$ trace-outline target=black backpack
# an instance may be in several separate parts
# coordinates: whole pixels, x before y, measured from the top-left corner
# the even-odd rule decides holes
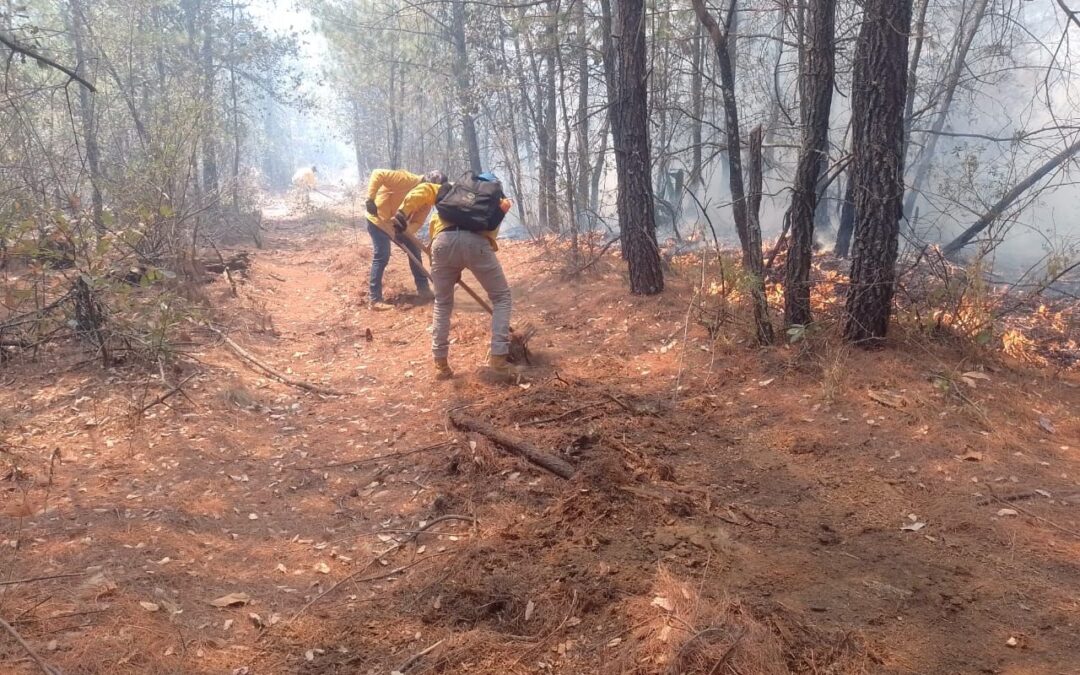
[[[500,181],[482,181],[474,174],[469,172],[456,182],[443,184],[438,192],[435,207],[441,219],[450,225],[462,230],[475,232],[492,231],[498,228],[505,215],[501,207],[501,200],[505,197]]]

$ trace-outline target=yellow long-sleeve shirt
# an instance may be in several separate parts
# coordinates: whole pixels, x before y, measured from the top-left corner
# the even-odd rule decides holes
[[[378,215],[367,214],[368,221],[378,226],[390,227],[390,221],[403,204],[410,191],[423,184],[423,177],[404,170],[377,169],[371,173],[368,189],[368,198],[375,201]],[[407,230],[409,234],[414,234],[420,229],[432,208],[429,205],[426,209],[420,208],[407,212],[409,219]]]
[[[435,205],[437,196],[441,186],[433,183],[421,183],[412,189],[407,195],[400,208],[409,217],[410,227],[416,214],[422,212],[425,218]],[[429,224],[429,233],[432,244],[435,239],[447,226],[442,220],[436,210],[432,215]],[[489,239],[493,250],[498,250],[497,238],[498,234],[498,227],[494,230],[477,232]],[[500,203],[503,213],[508,212],[512,205],[511,200],[504,198]]]

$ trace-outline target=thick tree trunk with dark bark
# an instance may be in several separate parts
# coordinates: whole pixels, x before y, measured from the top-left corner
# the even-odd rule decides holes
[[[912,0],[866,0],[862,25],[855,50],[852,95],[852,123],[854,156],[852,172],[856,223],[855,244],[844,334],[846,339],[862,345],[876,345],[885,339],[892,308],[900,219],[903,200],[903,126],[906,86],[907,51],[912,9]]]
[[[618,180],[617,210],[625,248],[624,255],[628,262],[631,293],[649,295],[660,293],[664,287],[661,260],[655,234],[655,215],[650,173],[651,169],[647,96],[648,61],[645,40],[645,13],[644,0],[616,0],[612,34],[614,46],[613,58],[615,69],[613,81],[616,97],[609,106]]]
[[[818,183],[828,156],[828,132],[835,71],[834,19],[835,15],[835,0],[811,0],[805,25],[808,33],[805,40],[802,92],[804,97],[803,138],[788,216],[790,224],[790,244],[786,266],[785,295],[785,324],[790,325],[808,325],[812,319],[810,303],[810,272],[814,234],[814,223],[818,200]]]

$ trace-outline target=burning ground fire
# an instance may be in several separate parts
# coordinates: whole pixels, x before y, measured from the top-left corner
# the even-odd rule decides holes
[[[1080,302],[1073,296],[1044,289],[1039,293],[1019,291],[1009,285],[989,282],[979,271],[940,263],[933,265],[925,261],[900,266],[901,272],[895,299],[895,322],[927,335],[956,338],[987,349],[996,349],[1019,362],[1065,370],[1080,367]],[[813,258],[811,303],[815,316],[823,323],[840,322],[848,288],[847,263],[828,253],[817,253]],[[723,262],[709,265],[702,294],[714,302],[743,303],[747,300],[746,281],[738,265],[738,251],[731,250],[722,252]],[[785,256],[781,251],[766,276],[766,296],[775,316],[782,312],[784,301],[783,273]],[[700,266],[700,253],[687,253],[671,258],[688,266]]]

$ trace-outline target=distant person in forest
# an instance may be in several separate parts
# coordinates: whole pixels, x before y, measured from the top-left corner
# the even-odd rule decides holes
[[[438,171],[432,171],[422,176],[402,170],[376,169],[370,176],[366,205],[368,225],[367,229],[372,241],[373,250],[369,286],[369,307],[378,312],[392,307],[384,301],[382,282],[384,272],[389,262],[392,242],[390,234],[394,217],[410,191],[420,185],[431,185],[436,189],[446,181],[445,175]],[[409,263],[415,281],[419,302],[428,302],[434,298],[427,278],[422,267],[410,258]],[[401,230],[414,235],[423,224],[430,210],[417,208]],[[406,246],[417,260],[421,260],[421,253],[411,237],[399,237],[399,242]]]
[[[455,286],[465,269],[469,269],[485,291],[493,308],[489,367],[495,376],[505,380],[511,373],[507,359],[510,349],[510,318],[512,306],[511,290],[496,255],[498,229],[512,202],[503,195],[501,183],[493,173],[475,175],[470,173],[455,183],[419,185],[408,194],[395,218],[400,227],[415,220],[417,213],[427,213],[433,206],[436,210],[430,221],[432,273],[435,290],[432,342],[435,372],[438,379],[448,379],[454,375],[448,361],[450,324],[454,301]]]

